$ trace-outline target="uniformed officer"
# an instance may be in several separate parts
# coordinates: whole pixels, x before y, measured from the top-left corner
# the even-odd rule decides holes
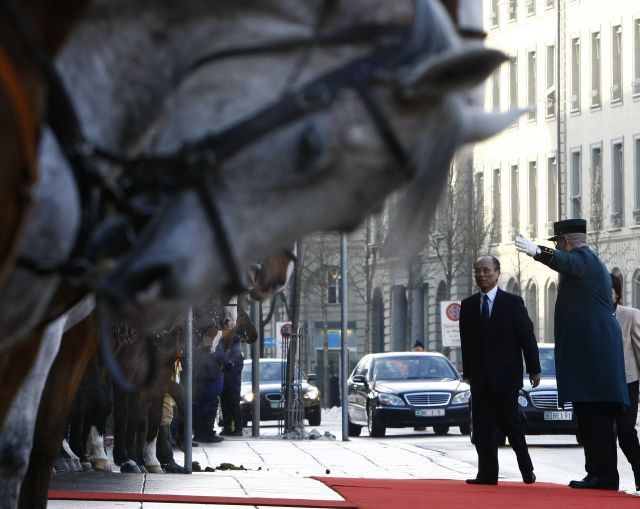
[[[548,239],[555,242],[556,250],[537,245],[520,235],[514,240],[517,249],[560,273],[558,292],[555,310],[555,352],[559,405],[572,401],[584,447],[586,476],[583,480],[570,482],[571,488],[585,488],[618,490],[619,478],[617,467],[616,438],[614,426],[615,412],[624,404],[629,405],[620,327],[613,313],[610,273],[595,253],[587,245],[585,219],[569,219],[554,223],[554,236]]]

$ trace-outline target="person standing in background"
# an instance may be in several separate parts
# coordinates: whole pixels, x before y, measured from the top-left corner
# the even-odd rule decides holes
[[[614,304],[616,317],[621,327],[622,333],[626,380],[630,400],[630,404],[615,416],[616,428],[619,445],[632,468],[634,475],[636,490],[640,492],[640,444],[636,428],[636,424],[638,408],[640,368],[640,310],[622,305],[622,279],[610,273],[612,285],[612,296]]]

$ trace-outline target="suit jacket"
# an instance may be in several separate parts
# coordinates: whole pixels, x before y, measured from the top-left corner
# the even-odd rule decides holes
[[[541,371],[537,344],[532,323],[528,315],[521,297],[498,289],[486,331],[481,319],[480,293],[474,294],[461,302],[460,329],[464,376],[471,380],[472,389],[486,389],[496,392],[507,392],[521,388],[523,384],[523,355],[528,373],[535,374]]]
[[[622,330],[624,357],[626,380],[629,383],[636,381],[640,378],[640,371],[639,367],[640,361],[640,310],[634,308],[618,305],[615,313]]]

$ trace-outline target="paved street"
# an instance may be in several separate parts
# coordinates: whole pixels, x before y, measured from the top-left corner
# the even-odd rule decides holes
[[[407,478],[415,477],[461,479],[476,476],[476,452],[468,437],[460,435],[459,430],[454,427],[447,436],[436,436],[430,428],[423,432],[417,432],[410,429],[388,429],[386,438],[369,438],[366,428],[362,430],[362,435],[345,442],[341,441],[341,419],[339,407],[323,412],[323,423],[317,430],[322,434],[329,432],[335,436],[336,440],[276,440],[278,429],[275,422],[261,427],[261,439],[228,438],[224,443],[194,449],[194,458],[204,465],[215,467],[221,462],[241,463],[247,468],[269,468],[300,476],[325,475],[328,469],[332,476]],[[541,481],[567,484],[570,480],[584,477],[584,458],[582,448],[577,445],[574,435],[527,436],[537,477]],[[521,481],[514,453],[509,446],[500,449],[500,480]],[[632,469],[619,449],[619,468],[622,490],[634,490]]]
[[[323,438],[296,440],[279,438],[276,423],[264,423],[260,438],[252,438],[247,428],[244,437],[227,437],[223,443],[202,445],[194,449],[193,457],[203,468],[210,467],[215,472],[195,473],[191,476],[171,475],[128,475],[121,482],[131,484],[130,490],[138,493],[142,485],[145,493],[206,494],[212,496],[309,498],[323,500],[340,500],[339,496],[323,484],[310,478],[314,476],[387,478],[466,479],[476,474],[476,454],[468,436],[460,435],[456,428],[446,436],[436,436],[431,430],[416,432],[411,429],[389,430],[385,438],[371,439],[364,428],[361,436],[342,442],[340,409],[335,408],[323,413],[323,423],[318,429]],[[584,475],[582,450],[571,436],[528,437],[536,473],[539,481],[565,484]],[[162,504],[149,504],[52,501],[48,506],[54,508],[81,507],[95,509],[106,507],[146,508],[167,506]],[[521,482],[514,454],[508,446],[500,449],[500,480]],[[633,492],[633,478],[629,465],[620,452],[619,463],[622,490]],[[63,486],[66,473],[53,476],[52,489],[69,489]],[[223,462],[245,470],[223,470],[219,468]],[[100,489],[97,484],[75,488],[85,490]],[[182,452],[175,451],[176,461],[183,462]],[[120,482],[113,473],[109,482],[113,485]],[[335,439],[324,437],[325,431],[334,434]],[[206,506],[184,505],[192,509]],[[127,491],[124,486],[117,489]]]

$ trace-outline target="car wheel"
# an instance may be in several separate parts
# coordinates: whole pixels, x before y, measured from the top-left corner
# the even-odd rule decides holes
[[[434,425],[433,428],[436,435],[446,435],[449,431],[450,426],[446,425]]]
[[[459,426],[460,432],[463,435],[470,435],[471,431],[471,426],[469,422],[466,423]]]
[[[310,426],[319,426],[321,423],[321,412],[320,408],[315,408],[309,410],[307,417]]]
[[[349,421],[348,422],[348,436],[356,437],[360,436],[361,432],[362,426],[353,424]]]
[[[583,445],[582,437],[581,436],[579,432],[577,432],[576,435],[576,440],[578,445]]]
[[[381,422],[380,418],[377,418],[374,414],[373,410],[370,406],[367,412],[369,436],[374,437],[384,437],[386,433],[386,426]]]

